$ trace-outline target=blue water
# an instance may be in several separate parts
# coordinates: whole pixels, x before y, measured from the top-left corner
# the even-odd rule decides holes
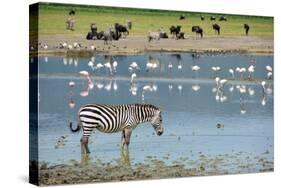
[[[265,79],[267,72],[264,66],[269,65],[273,67],[273,55],[228,54],[213,56],[204,54],[194,60],[189,53],[182,53],[178,55],[167,53],[150,53],[152,54],[125,56],[113,56],[111,60],[118,61],[116,71],[111,74],[109,69],[103,68],[94,72],[88,65],[90,58],[83,58],[43,57],[39,58],[39,138],[39,160],[53,163],[68,163],[70,159],[80,160],[80,138],[83,132],[72,134],[69,129],[69,122],[76,122],[77,111],[82,106],[89,103],[116,104],[133,103],[151,103],[161,108],[163,117],[164,134],[160,136],[155,135],[152,126],[147,123],[138,126],[133,132],[130,147],[130,155],[132,163],[143,162],[149,156],[171,163],[181,157],[187,157],[195,159],[202,153],[207,156],[215,156],[240,152],[242,161],[243,154],[255,157],[267,152],[267,158],[273,161],[273,92],[264,93],[260,82]],[[121,133],[107,134],[96,131],[91,138],[89,146],[92,157],[107,162],[120,158],[120,147]],[[230,79],[229,68],[248,67],[253,59],[256,67],[253,77],[254,81],[240,81],[237,72],[235,76],[235,81],[229,81],[223,88],[223,96],[227,97],[223,102],[216,100],[216,96],[214,76]],[[131,85],[130,80],[131,72],[127,69],[133,60],[139,64],[140,69],[136,70],[137,78],[133,83],[138,89],[135,96],[130,90]],[[87,70],[90,74],[94,85],[93,89],[89,89],[85,78],[78,75],[80,70]],[[146,63],[150,57],[159,62],[159,66],[154,70],[146,68]],[[144,102],[142,98],[142,88],[145,84],[157,86],[157,90],[144,93]],[[95,63],[105,63],[108,58],[101,54],[95,57]],[[66,136],[65,145],[56,147],[56,143],[61,136]],[[246,93],[240,94],[237,85],[245,85]],[[215,73],[211,70],[211,66],[221,66],[221,71]],[[200,69],[197,73],[191,70],[192,65],[199,65]],[[272,81],[267,80],[266,88],[273,89]],[[69,85],[69,81],[74,81],[75,85],[72,91]],[[81,91],[87,91],[88,96],[81,96]],[[224,124],[223,128],[217,128],[217,123]],[[173,66],[172,70],[168,68],[169,61]],[[74,108],[70,108],[70,101],[75,104]],[[178,69],[178,64],[182,64],[182,69]],[[247,72],[243,77],[247,77]]]

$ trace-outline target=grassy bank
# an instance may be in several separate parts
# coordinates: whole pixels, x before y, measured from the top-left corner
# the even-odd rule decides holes
[[[60,34],[67,35],[85,35],[90,29],[90,24],[94,22],[97,24],[99,30],[104,30],[114,23],[116,22],[125,24],[127,19],[133,21],[133,28],[130,34],[133,36],[146,36],[149,30],[155,31],[162,27],[167,31],[171,25],[182,25],[183,32],[191,35],[191,26],[195,25],[199,25],[203,27],[205,35],[211,36],[215,34],[212,28],[213,21],[209,19],[211,15],[218,17],[222,14],[199,13],[193,12],[161,11],[163,10],[134,9],[124,8],[100,7],[92,6],[72,5],[50,4],[40,3],[39,20],[39,34],[50,35]],[[225,15],[229,21],[223,22],[216,21],[220,24],[222,36],[239,36],[244,35],[243,24],[247,23],[251,26],[250,35],[255,36],[268,37],[273,38],[273,18],[271,17],[248,16],[232,15]],[[75,31],[69,31],[65,29],[65,22],[68,16],[68,12],[71,8],[75,8],[77,11],[75,17],[76,22],[75,25]],[[179,20],[179,16],[183,14],[186,16],[186,20]],[[200,15],[205,16],[205,21],[200,20]],[[35,31],[31,31],[32,34]]]

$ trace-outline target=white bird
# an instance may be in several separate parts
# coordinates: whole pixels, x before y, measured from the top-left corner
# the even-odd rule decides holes
[[[250,65],[248,68],[248,72],[253,73],[255,70],[255,66],[254,65]]]
[[[104,65],[100,63],[99,62],[96,66],[97,69],[104,67]]]
[[[67,48],[67,43],[65,42],[62,43],[62,48]]]
[[[178,85],[178,89],[181,93],[182,89],[182,85]]]
[[[169,61],[168,68],[171,69],[173,68],[173,64],[170,62]]]
[[[88,64],[88,66],[93,67],[94,65],[93,61],[89,61]]]
[[[73,49],[73,46],[69,44],[68,47],[69,50]]]
[[[111,65],[110,62],[106,62],[104,65],[105,67],[111,69]]]
[[[86,77],[89,77],[89,75],[88,71],[87,71],[83,70],[85,71],[80,71],[79,74]]]
[[[96,47],[93,45],[91,45],[90,48],[92,50],[96,50]]]
[[[91,60],[94,64],[95,60],[95,56],[92,56],[91,59]]]
[[[132,62],[130,65],[130,67],[133,67],[131,68],[137,69],[138,68],[138,64],[136,62]]]
[[[221,79],[220,82],[221,86],[223,86],[223,84],[224,84],[229,80],[225,79]]]
[[[114,66],[115,70],[118,65],[117,61],[114,61],[113,64],[113,68]]]
[[[44,44],[43,47],[44,49],[48,49],[48,45],[46,44]]]
[[[267,71],[272,72],[273,69],[272,68],[270,65],[268,65],[265,67]]]
[[[182,69],[182,64],[179,64],[178,67],[178,69]]]
[[[171,91],[173,89],[173,85],[171,84],[169,84],[168,89],[169,87],[169,91]]]
[[[75,86],[75,82],[74,81],[70,81],[69,84],[70,87],[74,87]]]
[[[272,72],[268,72],[267,75],[267,79],[272,79],[272,74],[273,76]]]
[[[248,78],[251,79],[252,77],[252,75],[255,71],[255,66],[254,65],[250,65],[248,68],[249,75]]]
[[[197,65],[193,66],[192,67],[192,71],[196,71],[200,70],[200,67]]]
[[[73,45],[74,48],[79,48],[81,45],[76,42],[74,42]]]
[[[236,77],[234,75],[234,70],[233,69],[229,69],[229,73],[231,74],[232,78]]]
[[[198,85],[193,85],[192,88],[193,91],[196,91],[200,90],[200,86]]]

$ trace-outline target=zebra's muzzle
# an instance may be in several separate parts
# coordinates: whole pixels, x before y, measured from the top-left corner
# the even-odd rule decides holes
[[[161,128],[161,129],[157,131],[157,135],[160,136],[163,134],[163,128]]]

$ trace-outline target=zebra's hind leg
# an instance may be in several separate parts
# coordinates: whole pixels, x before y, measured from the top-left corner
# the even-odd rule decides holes
[[[88,138],[90,137],[83,135],[81,139],[80,138],[81,146],[81,154],[89,154],[90,152],[88,146]]]
[[[128,148],[130,143],[130,139],[132,131],[132,129],[124,129],[122,132],[122,136],[121,141],[122,147],[123,149],[125,144],[126,146],[128,151]]]

